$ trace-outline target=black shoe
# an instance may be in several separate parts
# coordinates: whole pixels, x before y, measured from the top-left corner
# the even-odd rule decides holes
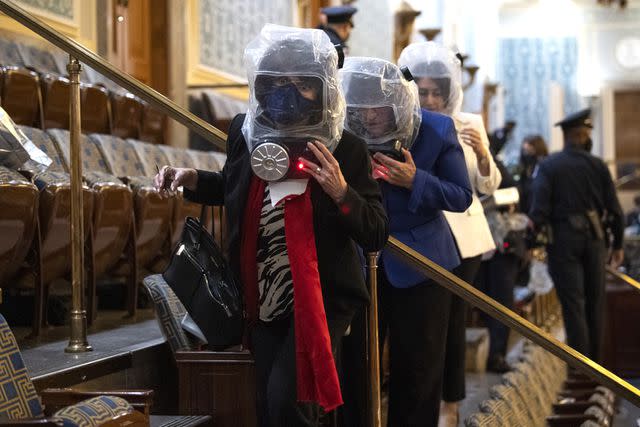
[[[489,358],[487,365],[487,370],[491,372],[502,374],[512,370],[512,368],[509,364],[505,359],[504,356],[499,355],[495,356]]]

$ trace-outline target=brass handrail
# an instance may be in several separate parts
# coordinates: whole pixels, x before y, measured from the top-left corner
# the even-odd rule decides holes
[[[0,0],[0,11],[19,22],[45,39],[77,59],[128,90],[150,104],[157,109],[200,135],[224,151],[226,146],[226,134],[188,111],[158,92],[145,85],[131,76],[121,71],[105,60],[85,47],[61,33],[18,6],[12,0]]]
[[[564,361],[569,365],[581,370],[598,382],[606,386],[635,405],[640,407],[640,391],[629,383],[539,328],[478,290],[474,287],[396,239],[390,236],[386,247],[392,251],[414,267],[442,286],[501,322]]]
[[[621,396],[640,407],[640,391],[622,379],[550,335],[487,296],[470,285],[397,240],[391,236],[387,246],[436,282],[534,342],[572,366],[580,369]],[[12,0],[0,0],[0,11],[11,17],[72,56],[127,89],[167,115],[199,134],[218,147],[225,151],[226,134],[179,106],[163,95],[145,85],[127,74],[122,72],[100,57],[73,40],[61,34],[48,25],[33,16],[18,6]]]
[[[637,171],[633,171],[635,172],[628,174],[616,179],[614,183],[615,188],[618,188],[630,182],[640,179],[640,175]]]
[[[640,291],[640,282],[639,282],[633,278],[624,273],[620,272],[614,268],[607,266],[606,269],[607,272],[612,275],[618,279],[635,288]]]

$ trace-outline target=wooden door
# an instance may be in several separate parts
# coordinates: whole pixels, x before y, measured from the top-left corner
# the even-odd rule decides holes
[[[625,177],[638,172],[640,168],[640,121],[637,120],[640,115],[640,89],[630,89],[628,90],[615,90],[614,97],[615,131],[615,156],[618,168],[617,173],[618,178]],[[640,188],[640,182],[636,179],[627,184],[622,188],[636,190]]]
[[[125,63],[125,71],[146,84],[151,84],[151,43],[150,20],[152,12],[150,8],[150,0],[129,0],[127,8],[126,37],[127,47]]]
[[[168,65],[167,57],[168,47],[166,29],[168,28],[167,21],[167,5],[166,0],[112,0],[114,38],[113,43],[115,54],[114,63],[118,65],[120,69],[146,84],[163,93],[167,93]]]

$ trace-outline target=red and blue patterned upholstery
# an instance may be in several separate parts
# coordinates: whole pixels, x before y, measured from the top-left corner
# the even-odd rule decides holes
[[[38,396],[29,376],[14,336],[4,317],[0,313],[0,418],[17,419],[39,417],[43,415],[43,410]]]
[[[126,400],[115,396],[104,395],[88,399],[60,410],[53,415],[53,418],[63,420],[63,427],[96,427],[112,420],[117,417],[132,413],[134,409]]]

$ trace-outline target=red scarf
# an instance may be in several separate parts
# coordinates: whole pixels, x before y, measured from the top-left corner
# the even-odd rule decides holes
[[[299,402],[318,402],[327,413],[343,403],[329,335],[321,290],[315,241],[313,222],[310,184],[306,191],[301,195],[285,201],[284,215],[285,235],[294,289],[294,320],[296,355],[297,397]],[[249,328],[258,318],[258,279],[256,258],[258,230],[264,194],[265,182],[254,176],[251,181],[244,217],[241,247],[241,277],[243,284],[243,293]]]

